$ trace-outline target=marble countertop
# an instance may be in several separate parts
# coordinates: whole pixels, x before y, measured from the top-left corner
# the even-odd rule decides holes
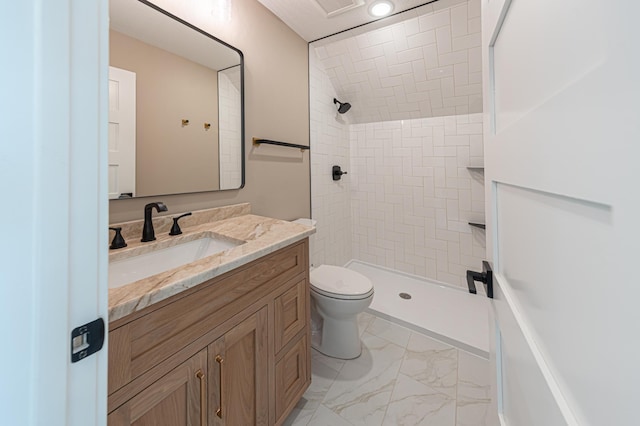
[[[128,247],[121,249],[110,251],[109,260],[114,261],[208,236],[220,238],[242,243],[235,247],[177,268],[116,288],[109,289],[109,321],[113,321],[175,295],[183,291],[298,241],[302,240],[315,232],[315,228],[281,220],[242,213],[238,216],[182,227],[183,234],[176,236],[169,236],[166,232],[161,234],[156,230],[157,241],[150,243],[128,240]]]

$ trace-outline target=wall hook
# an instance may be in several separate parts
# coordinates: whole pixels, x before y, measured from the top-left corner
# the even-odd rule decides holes
[[[211,126],[211,124],[209,123],[204,123],[204,128],[205,130],[209,130]]]
[[[187,119],[182,119],[182,125],[183,127],[189,125],[189,120]]]

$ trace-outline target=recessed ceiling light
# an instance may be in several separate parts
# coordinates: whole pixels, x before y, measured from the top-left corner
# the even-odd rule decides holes
[[[392,2],[387,0],[380,0],[375,2],[370,6],[369,10],[369,14],[375,17],[381,17],[387,15],[393,11],[394,6]]]

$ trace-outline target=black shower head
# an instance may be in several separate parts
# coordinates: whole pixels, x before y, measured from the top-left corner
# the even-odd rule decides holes
[[[338,111],[340,114],[344,114],[345,113],[351,108],[351,104],[349,103],[342,103],[335,98],[333,99],[334,103],[335,104],[339,104]]]

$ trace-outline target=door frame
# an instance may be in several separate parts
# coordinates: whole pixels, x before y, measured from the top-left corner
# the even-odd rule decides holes
[[[108,323],[107,257],[108,231],[108,207],[106,177],[107,153],[108,0],[24,0],[13,4],[0,17],[2,51],[13,60],[12,66],[0,69],[2,92],[0,103],[0,126],[5,143],[1,144],[3,197],[11,204],[1,210],[5,228],[1,262],[5,294],[0,315],[2,341],[9,342],[11,349],[3,351],[1,408],[2,423],[30,425],[106,425],[107,379],[107,346],[97,353],[72,365],[70,335],[72,329],[101,317]]]

